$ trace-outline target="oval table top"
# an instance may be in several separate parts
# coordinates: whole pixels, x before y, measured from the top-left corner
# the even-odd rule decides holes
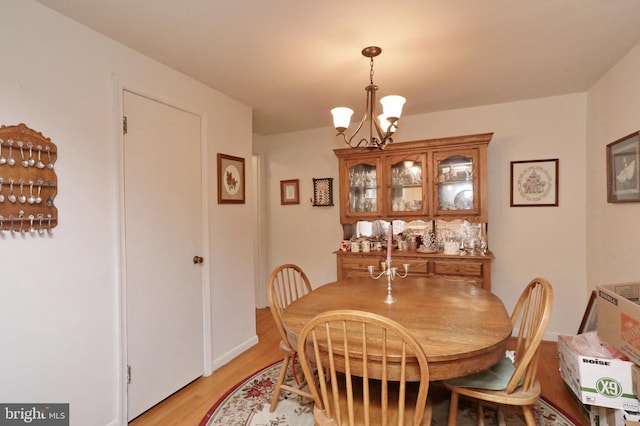
[[[468,283],[434,278],[410,276],[392,281],[392,294],[398,301],[390,305],[383,302],[387,294],[387,281],[382,279],[360,278],[342,280],[324,285],[292,303],[284,310],[283,319],[291,345],[297,345],[297,337],[306,323],[319,313],[339,309],[355,309],[384,315],[402,324],[422,346],[427,356],[429,366],[430,380],[443,380],[462,376],[483,370],[498,362],[504,356],[507,341],[512,333],[513,325],[502,301],[492,293]]]

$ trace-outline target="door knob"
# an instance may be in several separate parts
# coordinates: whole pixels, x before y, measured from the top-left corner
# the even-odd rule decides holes
[[[203,262],[203,257],[197,255],[193,257],[193,263],[196,264],[202,264]]]

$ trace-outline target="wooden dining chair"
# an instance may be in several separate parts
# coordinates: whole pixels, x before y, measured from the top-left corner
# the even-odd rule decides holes
[[[301,331],[298,342],[298,352],[302,368],[314,400],[314,425],[350,426],[357,425],[404,425],[406,420],[409,425],[429,425],[431,421],[431,406],[426,404],[429,385],[429,372],[426,356],[421,346],[402,325],[381,315],[355,310],[336,310],[322,313],[314,317]],[[408,365],[419,366],[419,382],[408,382],[406,375]]]
[[[302,389],[304,382],[298,382],[298,386],[290,386],[284,383],[284,382],[290,362],[294,377],[298,380],[295,374],[295,369],[296,349],[289,343],[282,319],[282,315],[287,306],[296,300],[310,293],[312,290],[308,277],[300,267],[294,264],[283,264],[275,269],[272,273],[269,280],[268,294],[270,309],[281,337],[280,348],[284,354],[283,362],[277,383],[274,390],[270,407],[270,412],[274,411],[278,403],[281,391],[284,390],[312,399],[312,395]]]
[[[548,324],[552,309],[553,291],[551,284],[543,278],[535,278],[524,289],[514,309],[511,319],[517,334],[513,363],[508,357],[489,370],[461,378],[445,381],[443,385],[451,391],[450,407],[448,425],[455,426],[460,395],[477,400],[479,404],[478,426],[483,424],[482,405],[488,403],[497,406],[498,410],[509,407],[522,410],[527,426],[535,426],[533,407],[540,397],[541,389],[537,376],[539,346]]]

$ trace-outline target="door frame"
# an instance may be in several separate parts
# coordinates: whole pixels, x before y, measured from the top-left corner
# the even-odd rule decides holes
[[[124,91],[182,110],[200,117],[201,178],[202,240],[202,251],[205,261],[202,266],[203,336],[203,376],[208,376],[213,372],[212,359],[211,293],[209,237],[210,231],[208,192],[208,164],[206,160],[208,158],[206,126],[206,114],[192,107],[172,99],[159,95],[156,90],[143,87],[138,83],[124,81],[114,73],[112,77],[113,124],[115,139],[117,172],[116,176],[118,192],[114,214],[117,218],[117,260],[116,271],[118,307],[117,313],[118,325],[116,337],[118,358],[117,375],[118,379],[117,390],[117,418],[114,424],[127,424],[128,403],[127,388],[127,323],[125,231],[124,176],[124,148],[123,119]]]

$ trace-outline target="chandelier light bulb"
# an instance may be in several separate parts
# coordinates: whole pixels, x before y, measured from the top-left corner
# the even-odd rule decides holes
[[[384,132],[389,132],[394,133],[397,129],[397,120],[389,120],[389,117],[383,113],[383,114],[378,115],[378,119],[380,126]]]
[[[396,95],[390,95],[384,97],[380,99],[380,103],[382,104],[383,108],[383,114],[387,117],[393,118],[397,121],[400,117],[402,113],[403,104],[407,101],[404,97]]]
[[[333,117],[334,126],[338,131],[343,132],[348,128],[350,123],[351,117],[354,112],[352,109],[345,107],[337,107],[330,110]]]

